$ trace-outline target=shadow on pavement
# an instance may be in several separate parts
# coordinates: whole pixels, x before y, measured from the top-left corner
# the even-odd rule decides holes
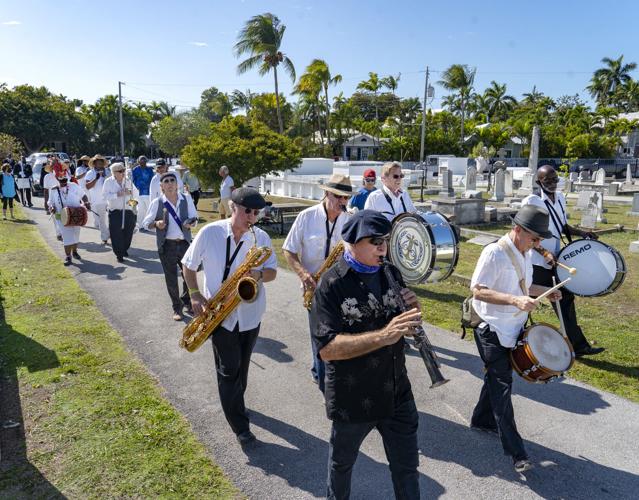
[[[636,493],[639,488],[639,476],[628,472],[611,468],[591,461],[583,457],[576,458],[529,441],[525,442],[526,449],[536,468],[526,473],[525,478],[514,471],[510,457],[504,455],[499,438],[473,431],[462,425],[420,411],[419,440],[421,453],[426,457],[436,460],[456,463],[470,470],[475,476],[484,477],[494,476],[510,482],[518,482],[543,498],[603,498],[636,498]]]
[[[318,497],[326,497],[326,477],[328,454],[328,442],[305,432],[296,427],[253,410],[251,410],[251,423],[268,431],[287,442],[288,446],[270,443],[260,442],[253,448],[245,451],[249,465],[260,468],[267,474],[273,474],[283,478],[290,486],[298,488]],[[351,498],[360,498],[365,499],[394,497],[390,472],[388,464],[375,461],[360,451],[353,473]],[[446,490],[438,483],[420,472],[420,488],[423,498],[433,498],[441,495]],[[327,431],[330,427],[330,421],[326,420]]]
[[[21,367],[26,367],[30,373],[55,368],[60,365],[56,353],[16,330],[6,323],[2,296],[0,296],[0,439],[0,498],[65,498],[59,490],[52,485],[28,459],[24,420],[17,373]]]
[[[556,381],[545,384],[538,384],[528,383],[513,373],[513,394],[522,396],[531,400],[572,413],[587,415],[611,406],[597,392],[580,386],[571,385]],[[482,380],[484,376],[483,364],[478,356],[435,346],[436,353],[440,354],[439,359],[443,367],[444,376],[447,366],[465,371]],[[413,349],[406,351],[406,355],[419,357],[417,350]],[[476,396],[479,397],[479,389]]]
[[[294,358],[284,350],[289,347],[284,343],[267,337],[259,336],[255,346],[253,352],[262,354],[277,362],[290,363]]]
[[[125,269],[120,263],[117,268],[112,265],[99,263],[88,260],[86,255],[81,262],[73,261],[75,266],[83,273],[93,274],[106,277],[109,280],[121,280],[123,279],[121,275]]]

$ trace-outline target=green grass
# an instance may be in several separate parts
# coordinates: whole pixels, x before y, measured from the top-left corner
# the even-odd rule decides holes
[[[3,405],[21,405],[17,415],[26,430],[26,456],[3,457],[0,479],[0,497],[27,498],[50,496],[49,483],[66,497],[85,498],[119,497],[214,498],[236,498],[239,494],[208,457],[204,448],[196,439],[186,420],[163,398],[161,390],[139,360],[127,350],[121,338],[110,326],[87,295],[48,248],[32,225],[2,221],[0,228],[0,304],[4,317],[0,327],[0,368],[3,381],[19,387],[19,400],[7,401],[7,394],[3,392]]]

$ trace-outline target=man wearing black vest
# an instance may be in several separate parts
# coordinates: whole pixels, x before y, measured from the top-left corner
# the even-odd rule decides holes
[[[566,201],[564,195],[557,191],[558,175],[552,166],[544,165],[537,170],[537,182],[541,189],[541,195],[532,194],[522,200],[522,207],[529,204],[538,206],[547,210],[550,218],[549,229],[553,237],[542,241],[542,247],[550,253],[556,259],[562,247],[562,242],[568,243],[572,240],[572,236],[597,239],[595,234],[572,226],[567,223]],[[606,350],[602,347],[594,347],[590,345],[577,321],[573,295],[567,288],[562,288],[562,298],[559,302],[565,325],[566,333],[570,340],[575,352],[576,357],[598,354]],[[533,284],[549,287],[554,286],[552,282],[554,261],[548,262],[539,253],[533,252],[532,258],[533,268]],[[557,305],[553,303],[555,310]]]
[[[182,269],[181,261],[192,239],[190,230],[196,225],[197,213],[190,196],[178,193],[177,178],[175,172],[167,172],[161,175],[160,183],[163,194],[151,202],[142,226],[147,229],[155,228],[159,257],[163,268],[167,289],[172,303],[174,320],[179,321],[183,319],[182,309],[186,306],[187,312],[192,313],[190,299],[187,285],[183,277],[183,293],[179,294],[178,267]]]

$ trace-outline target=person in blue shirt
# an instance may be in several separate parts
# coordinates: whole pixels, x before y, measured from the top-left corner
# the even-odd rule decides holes
[[[140,231],[144,231],[142,224],[150,204],[150,186],[154,173],[153,169],[147,166],[147,158],[141,155],[138,159],[138,164],[132,171],[132,181],[138,191],[137,221],[137,225]]]
[[[366,201],[371,192],[375,191],[376,174],[375,170],[371,169],[364,170],[362,184],[363,182],[363,187],[359,190],[357,194],[352,197],[348,204],[349,208],[356,208],[359,210],[363,210]]]
[[[11,219],[14,219],[13,206],[13,201],[16,196],[16,187],[15,180],[13,176],[11,164],[5,162],[2,166],[2,172],[0,175],[0,189],[2,200],[3,219],[6,220],[7,204],[9,207]]]

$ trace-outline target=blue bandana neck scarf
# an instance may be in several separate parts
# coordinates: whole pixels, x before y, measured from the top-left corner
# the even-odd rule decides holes
[[[380,268],[380,266],[371,266],[361,263],[355,259],[349,251],[345,251],[343,256],[348,265],[356,272],[361,273],[371,274],[377,272]]]

